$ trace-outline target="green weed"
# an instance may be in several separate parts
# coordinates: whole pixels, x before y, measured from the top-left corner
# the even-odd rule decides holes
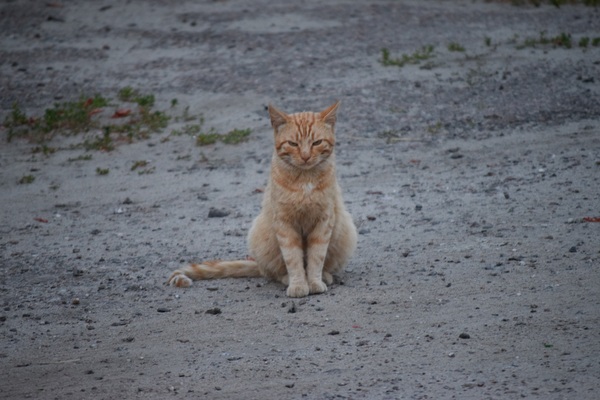
[[[246,141],[251,132],[251,129],[234,129],[225,134],[219,134],[213,127],[209,132],[205,133],[199,133],[196,138],[196,144],[199,146],[203,146],[213,144],[220,140],[221,141],[226,144],[237,144]]]
[[[30,184],[34,182],[35,178],[33,175],[25,175],[19,180],[19,184]]]
[[[455,42],[450,42],[447,47],[449,51],[454,52],[464,52],[465,50],[465,48],[461,45]]]
[[[122,88],[118,93],[118,99],[124,102],[128,102],[137,103],[141,107],[153,107],[154,105],[155,99],[154,95],[150,94],[142,95],[138,90],[129,86]]]
[[[196,138],[196,144],[199,146],[203,146],[213,144],[217,142],[221,136],[220,134],[216,132],[213,127],[208,133],[200,133]]]
[[[83,161],[87,161],[92,160],[92,155],[90,154],[85,154],[74,158],[70,158],[67,160],[68,162]]]
[[[70,135],[82,132],[87,131],[93,127],[93,121],[92,117],[98,110],[108,105],[108,100],[99,95],[92,97],[86,97],[82,96],[78,101],[55,104],[54,107],[46,109],[42,117],[29,117],[21,110],[17,104],[14,104],[11,112],[5,120],[3,125],[8,129],[8,141],[10,141],[15,137],[24,137],[35,143],[43,143],[53,138],[59,131],[66,135]]]
[[[104,175],[108,175],[110,171],[109,170],[108,168],[105,169],[98,167],[96,170],[97,175],[104,176]]]
[[[241,142],[246,141],[251,132],[251,129],[234,129],[223,136],[221,140],[225,143],[228,144],[237,144]]]
[[[148,162],[144,160],[138,160],[140,161],[135,161],[131,168],[131,171],[133,171],[137,169],[138,168],[144,167],[148,165]]]
[[[200,133],[202,129],[202,124],[189,124],[184,126],[180,129],[176,129],[171,132],[172,135],[176,136],[187,135],[194,136]]]
[[[521,44],[517,44],[516,49],[523,49],[532,47],[535,48],[538,46],[546,46],[563,47],[568,49],[572,48],[572,44],[573,40],[571,34],[563,32],[553,37],[547,37],[546,32],[542,31],[540,34],[539,38],[528,38],[524,40]],[[580,40],[579,45],[581,47],[585,47]],[[584,44],[587,45],[587,42]]]
[[[44,155],[49,155],[55,153],[57,149],[53,147],[51,147],[45,144],[42,145],[34,148],[33,147],[32,152],[33,154],[37,154],[40,153]]]
[[[144,160],[138,160],[140,161],[135,161],[131,168],[131,171],[138,170],[138,174],[141,175],[153,173],[155,171],[155,167],[148,168],[144,168],[148,166],[148,161]]]
[[[419,64],[421,61],[430,59],[430,58],[434,57],[433,51],[435,47],[431,45],[427,45],[409,55],[404,53],[400,58],[391,58],[389,50],[386,48],[381,48],[382,56],[380,62],[385,66],[393,66],[402,67],[408,64]]]
[[[114,150],[115,146],[112,139],[110,135],[110,130],[106,126],[104,133],[101,137],[98,137],[91,141],[87,139],[83,142],[83,146],[86,151],[96,150],[97,151],[110,151]]]

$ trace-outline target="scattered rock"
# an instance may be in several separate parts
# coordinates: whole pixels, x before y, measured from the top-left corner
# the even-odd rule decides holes
[[[292,302],[290,307],[289,307],[287,312],[290,313],[295,313],[297,312],[297,308],[295,303],[293,302]]]
[[[208,218],[222,218],[227,216],[231,213],[230,212],[224,209],[219,209],[213,208],[211,207],[208,214]]]
[[[466,333],[464,333],[464,332],[460,334],[459,337],[459,338],[464,339],[470,339],[470,335]]]
[[[208,314],[215,315],[221,314],[222,312],[220,308],[216,307],[214,308],[209,309],[204,313]]]

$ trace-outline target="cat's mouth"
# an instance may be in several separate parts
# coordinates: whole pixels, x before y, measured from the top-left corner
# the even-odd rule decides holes
[[[310,159],[306,160],[301,160],[295,163],[296,166],[302,169],[310,169],[317,165],[318,164],[318,160],[313,159]]]

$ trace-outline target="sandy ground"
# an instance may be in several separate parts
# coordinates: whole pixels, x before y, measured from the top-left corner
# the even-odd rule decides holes
[[[173,119],[168,128],[148,139],[107,152],[66,149],[72,138],[57,137],[49,144],[62,148],[52,155],[32,154],[33,144],[21,139],[6,142],[7,129],[0,130],[0,398],[72,399],[175,398],[238,399],[596,399],[600,385],[600,224],[583,219],[600,216],[600,47],[578,48],[579,38],[599,36],[600,10],[582,6],[513,6],[502,2],[444,1],[208,1],[46,2],[5,0],[0,6],[0,117],[4,120],[14,102],[37,115],[56,102],[75,100],[82,94],[98,93],[111,97],[126,84],[155,95],[158,108],[167,109],[172,98],[178,99],[177,114],[186,107],[222,133],[234,128],[253,129],[248,143],[197,147],[193,137],[170,135],[184,124]],[[340,98],[337,157],[340,182],[360,233],[358,249],[347,270],[325,294],[290,300],[283,286],[257,279],[206,281],[184,290],[163,286],[171,270],[190,260],[245,257],[245,234],[258,211],[268,172],[272,139],[265,107],[270,102],[289,112],[323,108]],[[384,46],[395,59],[429,45],[435,46],[435,58],[401,68],[380,64]],[[539,44],[519,49],[526,39],[538,39],[543,30],[549,38],[564,32],[573,35],[573,48]],[[148,174],[130,168],[139,160],[148,161]],[[208,218],[210,208],[226,209],[226,217]],[[447,50],[451,41],[465,47],[464,53]],[[27,174],[36,178],[31,184],[18,183]],[[89,153],[91,160],[72,161]]]

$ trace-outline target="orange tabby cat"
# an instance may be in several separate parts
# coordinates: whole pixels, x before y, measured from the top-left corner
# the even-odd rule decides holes
[[[248,236],[248,243],[251,259],[234,261],[210,261],[187,266],[174,272],[167,283],[173,286],[189,287],[193,280],[232,277],[256,277],[261,276],[287,284],[288,297],[303,297],[309,294],[324,293],[333,280],[332,274],[342,271],[356,247],[357,235],[352,218],[344,206],[340,188],[336,179],[334,149],[335,143],[334,128],[339,101],[320,113],[305,112],[288,115],[270,105],[269,112],[274,132],[275,150],[272,159],[270,178],[264,194],[261,212],[254,221]]]

